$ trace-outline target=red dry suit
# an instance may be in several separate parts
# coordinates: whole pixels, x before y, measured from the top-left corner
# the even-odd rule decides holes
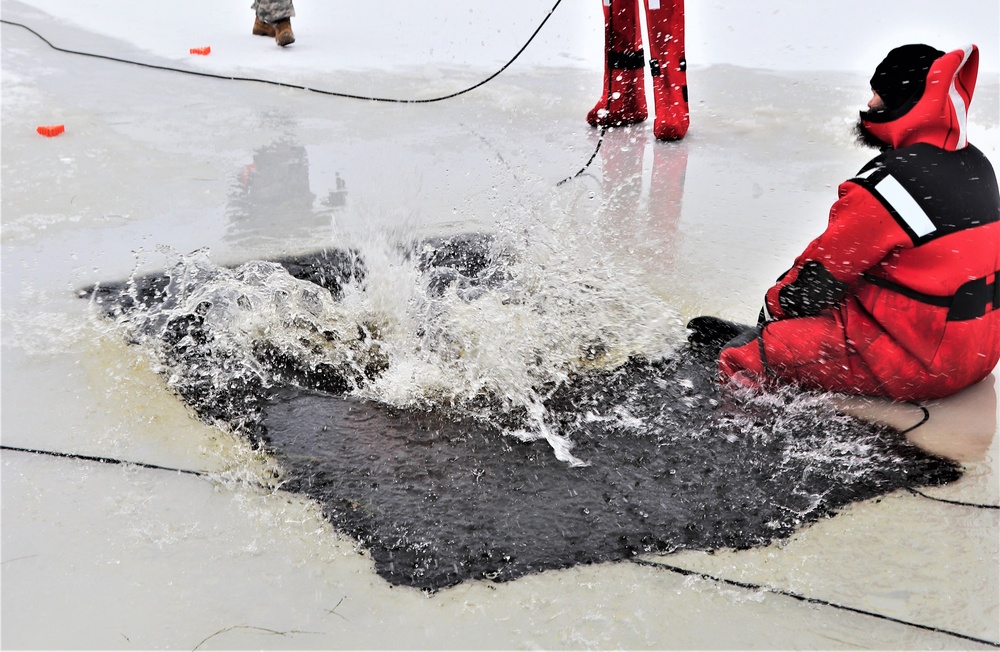
[[[639,0],[603,0],[605,27],[605,63],[604,90],[601,98],[586,116],[592,126],[619,126],[643,122],[648,116],[644,80],[645,55],[639,20]],[[677,140],[685,135],[689,126],[689,114],[684,35],[684,0],[644,0],[655,112],[654,137],[663,140]]]
[[[789,270],[767,291],[759,329],[731,342],[721,353],[719,363],[723,376],[748,375],[755,381],[775,380],[814,389],[887,397],[898,400],[926,400],[950,395],[985,378],[997,365],[1000,353],[1000,196],[994,171],[985,156],[966,141],[966,117],[978,72],[978,48],[970,46],[942,55],[931,64],[923,94],[880,119],[862,112],[862,125],[891,148],[865,165],[857,176],[841,184],[826,230],[808,245]]]

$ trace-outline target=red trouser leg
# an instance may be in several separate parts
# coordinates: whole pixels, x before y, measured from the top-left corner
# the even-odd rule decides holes
[[[638,0],[604,0],[605,36],[605,67],[604,90],[601,98],[587,116],[587,122],[594,126],[610,125],[617,126],[642,122],[648,117],[644,85],[644,56],[639,25]]]
[[[847,341],[842,320],[837,312],[818,316],[775,321],[766,325],[761,336],[742,346],[724,349],[720,355],[719,368],[724,377],[751,381],[766,385],[775,381],[797,385],[810,389],[858,394],[886,396],[893,393],[876,379],[869,368]]]
[[[687,88],[684,31],[684,0],[645,0],[653,91],[655,111],[654,136],[662,140],[674,140],[682,138],[688,130],[689,120],[688,92]]]

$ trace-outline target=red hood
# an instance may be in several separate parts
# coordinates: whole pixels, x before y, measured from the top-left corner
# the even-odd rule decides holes
[[[958,150],[967,146],[967,114],[978,76],[979,53],[977,45],[971,45],[952,51],[936,59],[928,72],[925,89],[920,97],[893,111],[861,111],[862,124],[878,138],[896,149],[918,143],[927,143],[948,150]]]

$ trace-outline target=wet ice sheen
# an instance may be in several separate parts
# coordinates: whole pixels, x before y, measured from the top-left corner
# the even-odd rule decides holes
[[[463,102],[416,110],[328,102],[294,94],[101,64],[53,53],[11,28],[3,27],[3,441],[215,470],[245,463],[226,434],[196,423],[147,368],[141,350],[92,333],[84,305],[71,292],[87,283],[127,277],[136,250],[164,243],[183,253],[208,245],[217,261],[240,262],[347,241],[330,236],[419,222],[422,234],[491,229],[504,206],[524,203],[538,177],[547,196],[592,153],[596,139],[581,121],[601,81],[596,40],[577,49],[557,22],[548,46],[535,53],[547,66],[553,49],[595,62],[574,70],[517,67]],[[370,559],[297,506],[288,492],[214,486],[195,479],[3,454],[3,643],[12,647],[193,647],[216,631],[243,622],[307,634],[276,635],[236,629],[210,642],[238,647],[464,647],[485,639],[500,647],[697,648],[862,646],[904,648],[954,646],[954,639],[774,597],[750,604],[706,582],[691,591],[680,578],[628,564],[605,564],[527,577],[499,586],[468,582],[429,600],[372,579]],[[868,155],[851,147],[846,123],[862,101],[868,75],[815,72],[788,74],[692,62],[693,130],[677,147],[655,146],[644,128],[609,135],[594,166],[571,187],[583,191],[563,204],[577,216],[614,194],[614,210],[576,225],[591,241],[624,257],[685,317],[706,313],[744,320],[756,314],[762,291],[821,226],[838,180],[858,169]],[[900,492],[816,522],[776,547],[673,555],[670,561],[713,574],[766,584],[997,640],[997,523],[994,514],[934,503]],[[481,78],[477,71],[436,67],[434,80],[417,70],[345,73],[315,38],[292,55],[318,65],[315,72],[289,69],[288,58],[246,35],[243,2],[193,21],[174,4],[164,10],[173,23],[149,43],[142,14],[117,5],[4,0],[4,18],[31,18],[60,44],[112,54],[186,63],[194,29],[212,33],[213,63],[226,72],[253,66],[273,77],[336,90],[409,94],[446,92]],[[259,185],[241,186],[247,166],[257,163],[260,178],[277,173],[266,154],[284,142],[302,148],[313,204],[255,206],[254,239],[241,230],[239,192],[266,198]],[[933,493],[978,502],[996,497],[996,439],[970,462],[964,480]],[[997,77],[983,73],[972,117],[971,140],[997,161]],[[669,206],[669,170],[658,165],[685,155],[684,211],[672,217],[651,208]],[[326,202],[339,173],[350,191],[346,209],[331,218]],[[65,121],[68,133],[41,145],[35,126]],[[635,428],[634,412],[588,411],[596,418]],[[564,470],[582,472],[554,459],[547,442],[535,441],[537,456]],[[331,24],[347,31],[357,26],[331,4]],[[82,29],[74,16],[81,15],[120,41]],[[323,21],[307,20],[298,28],[323,33]],[[913,596],[907,601],[881,598],[902,588]],[[151,255],[143,268],[161,270],[165,259]],[[600,39],[599,12],[584,14]],[[348,46],[368,66],[372,52]],[[58,20],[27,7],[50,9]]]

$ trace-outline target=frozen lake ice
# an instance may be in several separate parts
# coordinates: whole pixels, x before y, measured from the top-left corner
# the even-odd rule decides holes
[[[571,183],[596,147],[599,134],[582,121],[601,84],[593,17],[581,19],[578,3],[559,8],[525,65],[456,100],[426,105],[371,104],[256,84],[204,79],[58,53],[18,27],[3,25],[2,443],[219,472],[214,482],[176,474],[3,452],[3,647],[58,648],[653,647],[805,648],[973,646],[971,641],[862,615],[629,563],[579,567],[498,584],[472,582],[429,597],[384,583],[352,541],[332,531],[312,504],[292,494],[259,490],[252,480],[266,476],[268,462],[241,441],[195,419],[165,386],[153,359],[123,342],[74,293],[84,285],[162,268],[169,254],[206,248],[220,265],[353,243],[387,251],[399,239],[481,230],[520,234],[553,269],[588,269],[623,294],[636,293],[665,323],[657,325],[635,313],[636,350],[654,353],[673,326],[698,313],[753,320],[763,291],[822,225],[838,184],[871,156],[852,145],[848,126],[864,100],[867,74],[692,64],[692,131],[681,143],[656,143],[648,126],[608,132],[593,164]],[[939,503],[897,492],[879,501],[860,503],[771,547],[710,555],[692,552],[646,559],[719,577],[767,586],[993,642],[998,632],[997,512]],[[60,46],[167,65],[280,79],[317,88],[394,97],[428,97],[471,85],[502,64],[513,29],[522,41],[545,14],[515,22],[490,13],[495,29],[478,35],[476,14],[456,16],[461,36],[433,49],[407,31],[412,59],[382,47],[374,64],[352,32],[346,65],[339,69],[321,26],[301,5],[295,47],[283,51],[250,36],[244,6],[206,12],[210,32],[157,15],[169,29],[149,30],[141,14],[114,3],[3,0],[3,19],[27,23]],[[931,406],[933,428],[914,431],[921,444],[965,463],[965,477],[933,494],[954,500],[997,504],[996,372],[987,384],[947,405]],[[997,164],[999,84],[995,65],[985,63],[971,116],[971,139]],[[35,126],[65,123],[66,134],[44,140]],[[212,44],[213,56],[193,61],[186,48]],[[382,290],[387,306],[399,298],[389,281]],[[463,61],[469,49],[482,47],[476,67]],[[892,417],[907,425],[920,417],[905,411]]]

